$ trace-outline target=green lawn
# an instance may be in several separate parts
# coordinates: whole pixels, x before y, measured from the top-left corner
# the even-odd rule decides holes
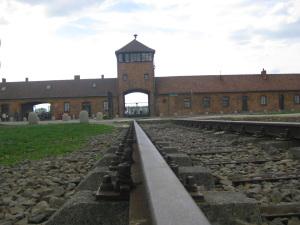
[[[112,132],[113,126],[90,124],[54,124],[52,125],[37,125],[15,126],[0,126],[0,164],[11,165],[26,159],[38,159],[49,156],[64,154],[82,148],[87,142],[89,137],[105,133]]]

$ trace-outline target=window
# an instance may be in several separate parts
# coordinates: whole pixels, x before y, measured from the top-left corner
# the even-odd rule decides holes
[[[124,80],[122,81],[127,81],[128,77],[128,75],[127,74],[123,74],[122,79]]]
[[[210,106],[210,102],[211,100],[209,96],[205,96],[204,98],[203,96],[203,107],[205,108],[209,108]]]
[[[141,56],[141,61],[152,61],[152,57],[153,59],[152,54],[153,53],[142,53]]]
[[[300,104],[300,95],[295,95],[294,98],[294,104]]]
[[[146,61],[146,57],[147,53],[142,53],[142,61]]]
[[[130,54],[126,53],[125,56],[125,62],[130,62]]]
[[[260,104],[263,105],[267,105],[267,96],[261,96],[260,99]]]
[[[222,106],[224,107],[228,107],[230,104],[230,100],[229,96],[223,96],[222,99]]]
[[[103,106],[104,112],[108,112],[108,101],[104,101],[103,104]]]
[[[118,57],[119,62],[123,62],[123,54],[119,54]]]
[[[89,102],[83,102],[82,105],[82,110],[84,110],[88,112],[89,116],[91,116],[92,108],[91,107],[91,103]]]
[[[144,74],[144,80],[148,80],[149,78],[149,74]]]
[[[64,105],[64,112],[70,112],[70,103],[69,102],[65,102]]]
[[[184,108],[191,108],[191,100],[189,98],[185,98],[184,101]]]
[[[131,55],[131,62],[136,62],[137,60],[137,55],[138,54],[134,53],[129,54]]]

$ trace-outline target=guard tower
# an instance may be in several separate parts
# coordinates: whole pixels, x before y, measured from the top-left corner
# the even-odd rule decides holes
[[[142,92],[148,95],[149,117],[154,115],[154,110],[155,105],[154,100],[154,65],[153,61],[155,52],[155,50],[148,47],[136,40],[138,35],[134,35],[134,40],[115,52],[117,58],[118,88],[119,115],[122,117],[126,116],[125,113],[125,95],[130,93],[137,92]]]

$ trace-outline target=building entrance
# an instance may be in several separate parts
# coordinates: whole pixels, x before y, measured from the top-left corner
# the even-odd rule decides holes
[[[124,102],[124,116],[129,117],[143,117],[148,116],[150,115],[149,106],[149,95],[145,93],[139,92],[135,92],[127,94],[124,97],[125,101]]]
[[[242,110],[243,112],[247,112],[248,110],[248,96],[242,96]]]
[[[280,110],[284,110],[285,108],[284,97],[285,96],[281,94],[280,96],[279,94],[279,108]]]

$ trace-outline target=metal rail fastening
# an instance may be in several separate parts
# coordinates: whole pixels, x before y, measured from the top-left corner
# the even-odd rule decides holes
[[[208,220],[173,172],[155,147],[140,126],[134,121],[134,126],[135,130],[137,147],[139,152],[144,182],[146,187],[146,191],[147,199],[150,210],[151,221],[155,225],[210,225]]]

